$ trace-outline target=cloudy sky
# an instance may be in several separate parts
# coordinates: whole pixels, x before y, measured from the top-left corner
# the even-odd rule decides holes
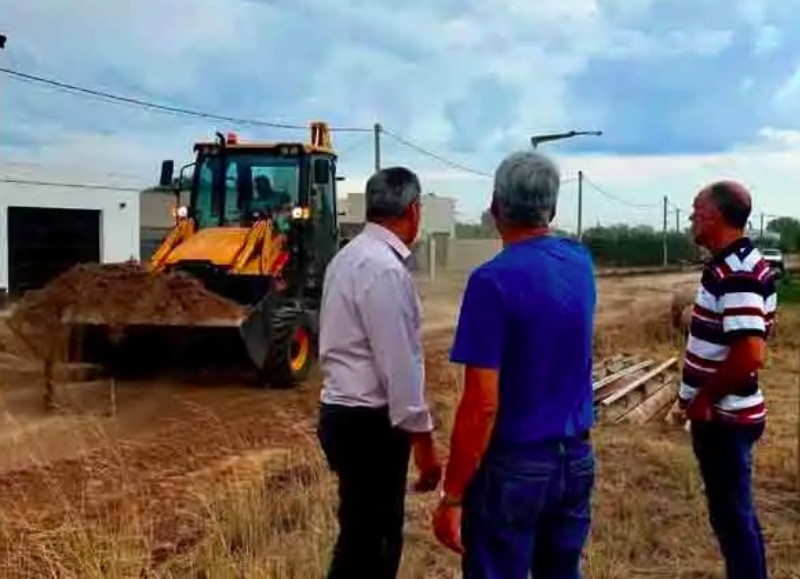
[[[720,176],[741,179],[753,188],[759,212],[800,215],[800,0],[406,0],[136,0],[0,0],[0,30],[10,37],[0,66],[137,98],[226,115],[302,125],[315,117],[343,127],[371,127],[376,121],[403,138],[480,173],[491,173],[505,153],[529,146],[530,135],[552,131],[603,130],[602,135],[541,145],[556,157],[567,180],[581,170],[606,194],[586,185],[584,222],[660,223],[662,197],[686,211],[698,186]],[[303,138],[304,132],[227,124],[164,114],[81,97],[0,75],[0,174],[148,185],[155,180],[162,157],[188,162],[192,143],[221,131],[236,130],[243,139]],[[427,190],[456,197],[463,219],[474,218],[488,202],[492,179],[453,168],[384,136],[383,163],[409,165],[421,174]],[[360,190],[373,163],[370,133],[336,133],[346,190]],[[573,180],[564,184],[558,224],[574,227],[577,188]]]

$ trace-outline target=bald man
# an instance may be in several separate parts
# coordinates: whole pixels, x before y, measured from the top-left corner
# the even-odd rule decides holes
[[[766,409],[757,374],[765,361],[767,339],[771,332],[777,304],[773,273],[744,231],[753,206],[750,195],[741,184],[724,180],[706,187],[696,196],[691,217],[693,235],[697,244],[709,250],[712,256],[705,266],[693,309],[683,368],[680,401],[691,424],[693,446],[705,486],[710,520],[724,557],[729,579],[767,579],[767,569],[764,543],[752,497],[752,449],[765,430]]]

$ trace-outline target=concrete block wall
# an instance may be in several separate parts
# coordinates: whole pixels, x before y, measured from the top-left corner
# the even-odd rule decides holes
[[[502,242],[498,239],[452,239],[448,241],[447,260],[447,266],[445,270],[455,272],[468,272],[483,263],[493,258],[502,248]]]
[[[436,236],[436,261],[437,271],[442,272],[468,273],[478,266],[494,257],[502,248],[501,240],[487,239],[463,239],[447,238],[443,236]],[[429,245],[427,241],[422,241],[415,252],[415,263],[417,270],[422,274],[430,273]]]

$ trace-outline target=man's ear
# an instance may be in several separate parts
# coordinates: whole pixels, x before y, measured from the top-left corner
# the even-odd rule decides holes
[[[499,214],[500,212],[498,203],[496,197],[493,197],[491,202],[490,209],[490,213],[493,218],[494,218],[496,222],[499,218]]]

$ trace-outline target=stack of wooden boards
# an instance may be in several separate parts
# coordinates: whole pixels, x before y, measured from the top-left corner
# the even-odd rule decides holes
[[[679,365],[676,357],[661,361],[635,356],[618,355],[596,364],[593,369],[593,388],[596,413],[599,421],[615,423],[624,422],[643,424],[656,420],[663,420],[677,399],[679,384]]]

